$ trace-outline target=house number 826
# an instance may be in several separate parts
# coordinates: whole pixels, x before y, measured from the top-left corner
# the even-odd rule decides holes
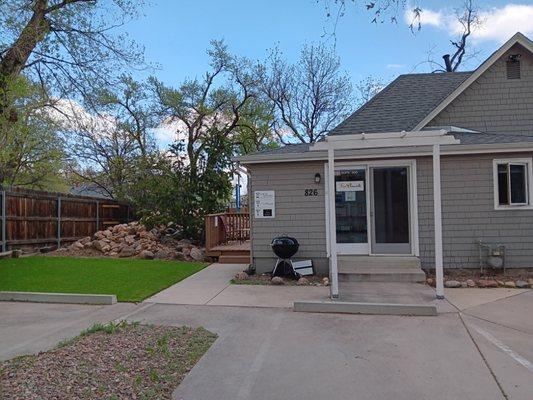
[[[304,194],[304,196],[308,197],[311,196],[318,196],[318,189],[305,189]]]

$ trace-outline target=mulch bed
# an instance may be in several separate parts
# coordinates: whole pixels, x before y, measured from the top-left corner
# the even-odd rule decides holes
[[[194,329],[187,327],[168,327],[123,323],[118,324],[96,325],[76,338],[64,343],[53,350],[35,355],[18,357],[0,364],[0,398],[5,400],[12,399],[170,399],[173,391],[216,339],[215,335],[202,328]]]
[[[274,285],[271,280],[272,276],[269,274],[258,274],[254,275],[250,275],[247,279],[238,279],[237,275],[231,281],[232,284],[255,285]],[[305,277],[309,282],[308,286],[323,286],[323,277],[315,276],[307,276]],[[297,286],[297,280],[285,278],[283,278],[284,284],[286,286]]]

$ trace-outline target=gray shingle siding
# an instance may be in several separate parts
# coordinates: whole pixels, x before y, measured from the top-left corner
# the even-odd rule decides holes
[[[490,133],[501,133],[527,135],[533,135],[533,57],[529,52],[519,45],[515,45],[510,51],[497,61],[469,87],[427,125],[453,125]],[[521,54],[521,79],[506,79],[506,61],[508,54]]]
[[[532,153],[513,154],[472,155],[441,157],[443,239],[443,247],[444,267],[449,268],[474,268],[479,266],[478,248],[476,243],[478,239],[489,242],[499,242],[507,246],[507,266],[512,267],[520,267],[533,266],[533,209],[494,210],[493,160],[504,158],[532,158]],[[419,231],[420,257],[424,268],[434,268],[433,182],[431,157],[417,159]]]
[[[324,175],[324,162],[301,162],[299,163],[283,163],[255,165],[251,167],[251,180],[250,184],[251,196],[251,210],[252,224],[251,228],[252,242],[252,256],[256,267],[259,272],[270,271],[274,266],[275,259],[270,246],[271,240],[276,236],[284,234],[295,237],[300,243],[300,248],[295,259],[313,259],[315,265],[322,274],[327,274],[326,245],[325,213],[324,180],[319,184],[314,183],[314,177],[317,172]],[[275,190],[276,217],[272,219],[256,219],[254,215],[253,192],[258,190]],[[318,196],[304,196],[304,190],[309,189],[318,189]]]
[[[445,268],[477,268],[479,264],[477,241],[500,242],[507,246],[507,267],[533,266],[533,210],[518,209],[512,210],[495,210],[493,194],[493,159],[508,158],[532,158],[532,153],[447,156],[441,157],[442,189],[443,251]],[[318,186],[313,181],[315,173],[320,172],[323,176],[324,162],[259,164],[251,166],[251,193],[256,190],[276,190],[276,219],[255,219],[252,199],[252,256],[259,273],[272,270],[275,260],[269,245],[273,237],[284,233],[296,237],[301,245],[296,259],[312,259],[321,274],[327,274],[324,178]],[[434,268],[432,157],[417,157],[417,179],[420,259],[424,268]],[[305,188],[319,188],[318,197],[304,197]]]

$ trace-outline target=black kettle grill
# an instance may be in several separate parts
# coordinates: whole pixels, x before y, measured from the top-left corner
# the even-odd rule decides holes
[[[278,258],[275,266],[272,272],[272,276],[281,276],[295,279],[299,279],[299,274],[295,271],[290,258],[296,254],[299,248],[299,243],[295,238],[287,236],[280,236],[274,238],[271,243],[271,246],[274,253]]]

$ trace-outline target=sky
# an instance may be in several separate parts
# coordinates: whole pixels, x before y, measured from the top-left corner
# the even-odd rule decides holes
[[[342,68],[350,75],[354,83],[370,75],[380,78],[387,82],[402,73],[432,71],[427,63],[419,64],[428,58],[428,52],[434,53],[434,59],[440,61],[443,54],[452,50],[449,41],[456,33],[457,25],[454,21],[454,9],[461,5],[461,0],[444,1],[428,0],[418,0],[418,4],[422,9],[422,30],[412,33],[408,26],[409,11],[414,6],[408,0],[406,10],[400,9],[397,14],[397,23],[386,22],[378,24],[371,23],[374,14],[365,10],[364,0],[348,7],[344,16],[337,23],[335,36],[331,36],[334,26],[332,19],[327,18],[323,0],[152,0],[152,4],[144,9],[144,16],[124,27],[131,37],[145,48],[147,61],[158,64],[159,68],[151,72],[165,83],[178,86],[186,77],[200,76],[208,67],[207,48],[211,39],[224,39],[232,53],[256,60],[264,59],[269,49],[277,44],[288,60],[297,60],[302,44],[322,42],[334,46],[341,59]],[[482,7],[483,26],[473,34],[472,45],[480,54],[465,65],[465,70],[474,68],[518,30],[533,38],[533,1],[518,1],[478,0]],[[147,73],[137,73],[141,79]]]
[[[157,64],[158,68],[152,71],[135,73],[138,80],[152,74],[168,85],[178,86],[184,79],[200,76],[209,68],[206,51],[212,39],[223,39],[233,54],[263,61],[272,47],[277,46],[289,61],[297,61],[302,45],[322,42],[333,47],[340,57],[342,70],[348,73],[354,84],[370,76],[380,79],[386,83],[403,73],[431,72],[433,67],[424,62],[430,56],[440,63],[442,55],[453,51],[449,41],[457,36],[458,28],[455,13],[464,0],[416,0],[406,0],[406,8],[396,11],[397,22],[372,23],[373,13],[366,10],[365,4],[373,0],[347,0],[348,6],[343,17],[335,24],[327,15],[325,3],[332,0],[147,0],[153,3],[144,9],[144,16],[122,27],[134,40],[145,48],[146,61]],[[477,0],[481,8],[482,26],[472,34],[471,46],[478,56],[464,63],[462,70],[474,69],[518,30],[533,39],[533,1],[524,0],[513,2],[498,0]],[[175,133],[167,129],[158,129],[155,134],[160,146],[164,148],[173,141]],[[421,9],[421,29],[413,31],[408,28],[413,16],[409,13],[417,4]]]

